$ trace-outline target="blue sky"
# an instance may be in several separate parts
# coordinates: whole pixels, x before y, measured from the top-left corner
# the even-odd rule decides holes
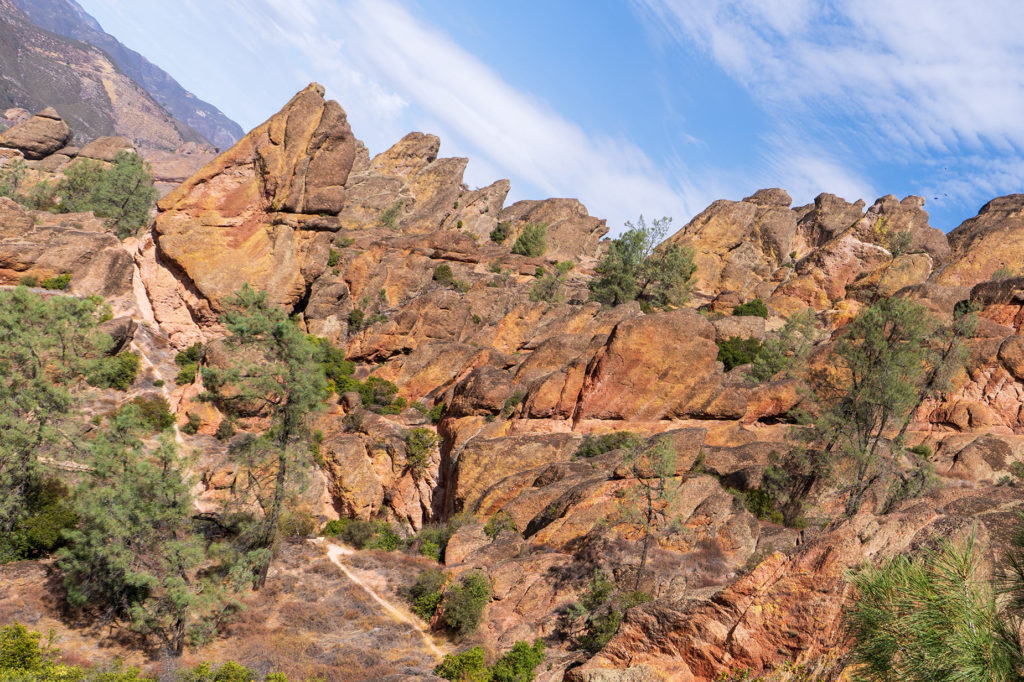
[[[932,226],[950,230],[995,196],[1024,190],[1024,3],[1019,0],[847,0],[839,3],[822,0],[517,0],[175,0],[78,0],[106,29],[248,129],[264,121],[309,81],[320,81],[347,111],[355,133],[377,154],[412,129],[440,135],[443,155],[470,157],[466,184],[480,187],[504,176],[512,179],[511,199],[575,196],[618,233],[623,222],[640,214],[673,216],[677,228],[717,198],[739,199],[762,187],[783,186],[799,205],[825,191],[869,203],[884,194],[925,196]]]

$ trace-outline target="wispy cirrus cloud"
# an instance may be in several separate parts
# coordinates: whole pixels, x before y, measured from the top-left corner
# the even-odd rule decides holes
[[[1018,28],[1024,21],[1024,4],[1011,0],[966,3],[955,0],[907,0],[897,3],[875,0],[813,2],[809,0],[727,0],[711,3],[694,0],[633,0],[655,34],[709,55],[724,72],[743,85],[788,134],[777,135],[773,153],[783,160],[773,166],[788,168],[801,164],[807,153],[790,153],[787,147],[795,142],[811,147],[810,158],[834,158],[848,170],[872,163],[928,164],[941,159],[949,177],[932,177],[920,185],[922,191],[946,183],[962,201],[974,200],[981,193],[1020,190],[1021,177],[998,169],[1020,156],[1024,143],[1024,38]],[[989,165],[970,162],[979,157],[991,159]]]

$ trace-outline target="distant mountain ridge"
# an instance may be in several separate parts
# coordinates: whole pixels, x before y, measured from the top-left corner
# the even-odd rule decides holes
[[[174,117],[198,133],[214,146],[225,149],[241,138],[244,132],[241,127],[214,106],[196,97],[185,89],[166,72],[104,31],[100,24],[74,0],[11,0],[37,26],[53,33],[91,45],[105,52],[119,69],[143,88]]]

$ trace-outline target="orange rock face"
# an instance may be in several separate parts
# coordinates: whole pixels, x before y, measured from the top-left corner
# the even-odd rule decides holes
[[[155,229],[160,250],[178,266],[215,309],[244,282],[265,291],[280,305],[294,306],[312,280],[327,265],[326,236],[315,231],[324,220],[319,214],[335,215],[342,209],[345,185],[354,160],[356,144],[343,110],[336,102],[323,100],[323,88],[314,84],[294,97],[282,110],[161,200]]]

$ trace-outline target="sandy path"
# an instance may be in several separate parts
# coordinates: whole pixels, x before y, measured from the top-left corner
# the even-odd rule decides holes
[[[425,625],[417,618],[409,613],[403,608],[397,607],[379,594],[351,571],[341,560],[341,556],[353,554],[353,550],[336,544],[327,544],[327,556],[350,580],[364,590],[387,613],[396,621],[407,624],[418,632],[424,643],[434,656],[439,660],[443,658],[445,654],[435,643]],[[312,542],[323,546],[326,542],[324,538],[318,538]]]

